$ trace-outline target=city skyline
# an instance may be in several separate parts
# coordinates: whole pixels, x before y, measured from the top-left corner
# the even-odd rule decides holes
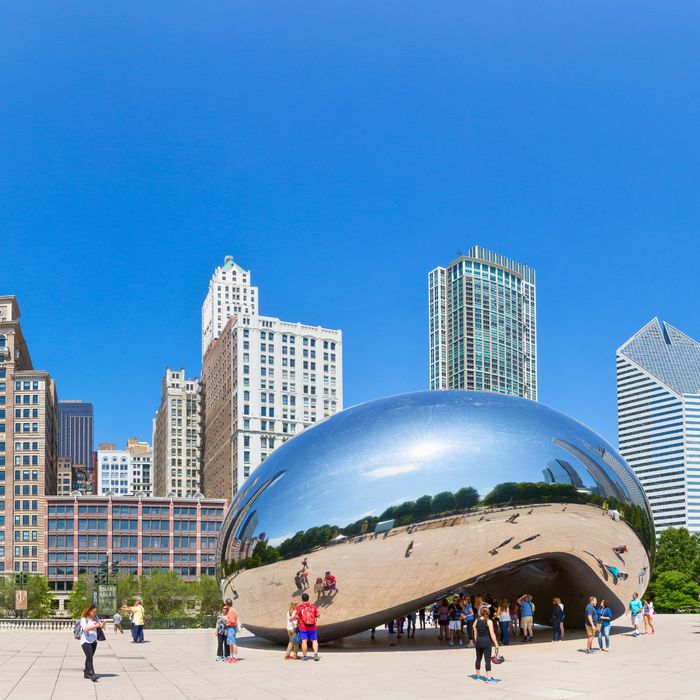
[[[106,421],[101,417],[99,408],[95,408],[95,449],[100,442],[126,443],[127,439],[134,436],[147,442],[152,443],[152,420],[160,402],[158,387],[159,379],[154,378],[154,382],[144,385],[140,403],[145,406],[146,420],[141,423],[129,422],[126,427],[118,428],[119,423],[105,426]],[[412,352],[423,375],[423,384],[418,383],[422,377],[418,376],[411,377],[412,383],[407,382],[395,391],[368,393],[352,386],[352,381],[347,378],[347,359],[346,358],[344,383],[346,396],[354,396],[356,400],[345,400],[346,407],[368,400],[395,393],[400,393],[429,387],[427,343],[430,337],[425,322],[425,309],[428,303],[428,296],[426,292],[423,308],[416,311],[423,311],[424,336],[421,345],[414,347]],[[610,383],[610,392],[606,396],[607,410],[603,409],[600,414],[591,413],[587,417],[575,411],[576,402],[568,402],[566,407],[546,399],[544,394],[538,397],[540,401],[560,410],[568,411],[584,422],[600,432],[606,437],[616,442],[615,379],[613,371]],[[191,359],[197,355],[188,347],[189,366],[194,365],[196,369],[192,369],[173,355],[169,366],[185,366],[187,374],[200,377],[201,365]],[[66,395],[81,395],[80,400],[100,406],[105,404],[105,397],[101,395],[87,397],[76,383]],[[201,307],[200,312],[193,321],[198,324],[190,340],[190,345],[196,348],[201,342]],[[609,342],[608,355],[599,361],[608,364],[623,336],[619,336]],[[552,383],[552,377],[546,376],[546,370],[539,369],[539,383],[546,387]],[[538,300],[538,314],[548,315],[542,307],[547,304],[547,297]],[[62,383],[59,376],[56,377],[59,400],[63,401]],[[29,315],[25,310],[22,321],[25,328],[32,325],[28,321]],[[426,272],[421,279],[416,280],[416,287],[425,287]],[[31,341],[33,348],[42,343],[40,335],[37,342]],[[38,328],[42,327],[41,319],[34,319]],[[269,305],[274,308],[276,299],[269,299]],[[627,338],[635,332],[633,328],[627,332]],[[551,355],[543,348],[539,348],[545,355]],[[265,277],[264,271],[260,270],[259,277]],[[159,373],[161,380],[165,363]],[[604,421],[604,413],[608,413],[608,420]],[[538,334],[540,329],[541,322],[538,318]],[[376,371],[381,372],[381,367],[375,367]],[[692,320],[688,319],[688,325],[692,326]],[[535,262],[531,267],[538,268]],[[246,265],[250,270],[253,265]],[[545,329],[543,335],[548,335]]]
[[[259,6],[156,7],[148,14],[127,0],[110,22],[94,10],[60,9],[44,22],[33,5],[14,4],[2,29],[6,108],[2,120],[2,290],[17,297],[35,364],[55,376],[59,397],[95,403],[95,441],[123,444],[129,436],[149,441],[164,368],[184,368],[189,378],[201,370],[201,304],[212,269],[227,253],[255,274],[269,316],[339,328],[344,332],[345,406],[379,396],[428,387],[425,275],[475,242],[538,270],[538,400],[576,417],[616,443],[615,348],[655,315],[700,338],[696,287],[700,206],[695,184],[700,153],[694,79],[687,69],[700,59],[694,8],[644,8],[623,2],[610,20],[610,5],[582,3],[513,10],[447,1],[439,13],[429,6],[322,6],[309,13],[283,6],[272,16]]]

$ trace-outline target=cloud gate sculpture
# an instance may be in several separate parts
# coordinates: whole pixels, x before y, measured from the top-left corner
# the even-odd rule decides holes
[[[561,598],[569,614],[566,621],[576,625],[586,596],[607,597],[615,616],[623,613],[632,592],[645,590],[655,543],[651,513],[640,484],[621,456],[604,440],[582,424],[540,403],[493,393],[454,391],[428,391],[389,397],[349,408],[300,434],[277,449],[251,476],[229,507],[219,539],[218,557],[225,575],[224,593],[233,598],[244,625],[256,634],[271,640],[286,641],[285,616],[289,603],[307,592],[320,609],[319,634],[323,642],[370,629],[458,590],[509,598],[531,592],[537,605],[536,620],[547,624],[553,595]],[[336,579],[335,588],[323,583],[327,571]]]

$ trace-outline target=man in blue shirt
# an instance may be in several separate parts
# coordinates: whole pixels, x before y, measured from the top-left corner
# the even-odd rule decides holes
[[[632,599],[629,604],[629,608],[631,616],[631,620],[635,629],[633,636],[637,637],[640,636],[639,628],[642,617],[642,612],[643,606],[642,602],[639,598],[639,594],[635,592]]]
[[[532,641],[533,635],[533,619],[535,606],[532,600],[532,595],[526,594],[517,599],[520,606],[521,622],[521,629],[524,636],[523,642]]]
[[[584,622],[587,636],[587,643],[586,654],[592,654],[592,644],[597,632],[597,612],[596,608],[597,600],[596,596],[591,596],[585,610],[585,618]]]

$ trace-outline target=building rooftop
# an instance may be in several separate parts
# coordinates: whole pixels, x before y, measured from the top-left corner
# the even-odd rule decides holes
[[[679,394],[700,392],[700,343],[691,338],[666,322],[660,322],[656,316],[618,349],[618,353],[653,375],[669,388]]]

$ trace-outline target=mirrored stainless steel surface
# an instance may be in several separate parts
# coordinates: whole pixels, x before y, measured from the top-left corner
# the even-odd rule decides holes
[[[533,593],[541,621],[547,621],[553,595],[576,609],[589,594],[607,597],[618,615],[633,591],[644,592],[655,542],[650,510],[639,482],[616,450],[586,426],[540,403],[492,393],[433,391],[394,396],[352,407],[307,430],[277,449],[254,473],[229,507],[219,541],[219,560],[227,575],[226,594],[234,596],[243,624],[261,636],[286,641],[285,614],[289,604],[307,591],[320,608],[319,633],[322,640],[337,638],[381,624],[459,588],[496,597]],[[337,582],[335,591],[321,583],[329,570]],[[623,544],[628,550],[622,555],[613,550]]]

